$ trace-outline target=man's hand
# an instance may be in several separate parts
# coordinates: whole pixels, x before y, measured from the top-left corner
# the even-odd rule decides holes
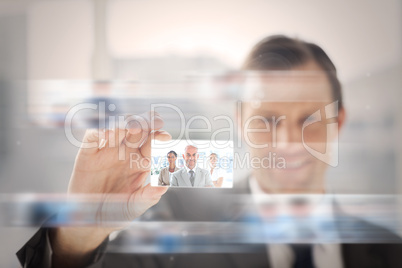
[[[111,130],[87,130],[82,145],[77,156],[68,189],[68,194],[89,194],[89,197],[93,196],[93,200],[96,205],[93,216],[96,221],[96,226],[90,227],[61,227],[52,231],[50,236],[53,252],[53,266],[58,267],[79,267],[87,262],[91,252],[114,230],[124,227],[158,202],[163,194],[167,191],[167,187],[151,187],[150,184],[143,186],[150,171],[151,145],[151,139],[168,140],[172,137],[166,132],[160,130],[164,123],[158,114],[149,113],[145,115],[130,117],[126,126]],[[118,226],[111,224],[116,221],[124,224]]]

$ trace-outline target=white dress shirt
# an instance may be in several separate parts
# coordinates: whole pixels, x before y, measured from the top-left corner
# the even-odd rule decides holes
[[[190,169],[190,168],[185,165],[184,166],[188,175],[188,177],[189,179],[191,175],[190,172],[192,170],[194,173],[194,177],[195,179],[196,169],[197,171],[197,166],[196,166],[192,169]]]
[[[209,173],[211,174],[211,180],[213,181],[217,181],[220,177],[224,177],[225,173],[222,169],[218,168],[214,168],[212,175],[211,173],[211,169],[209,169]]]
[[[313,261],[316,268],[343,268],[343,264],[341,251],[341,247],[339,244],[329,243],[322,244],[318,243],[313,243]],[[267,245],[267,251],[272,268],[291,268],[294,261],[294,253],[288,244],[277,244],[271,244]],[[330,202],[330,195],[315,195],[311,200],[315,203],[312,210],[310,211],[310,215],[321,215],[324,211],[327,218],[333,218],[332,205],[320,205],[326,202]],[[275,199],[274,195],[267,195],[259,186],[255,178],[250,178],[249,183],[253,198],[257,205],[261,198],[270,198]],[[286,213],[286,204],[280,201],[275,200],[275,204],[278,204],[279,213]],[[314,233],[319,236],[324,235],[325,230],[321,230],[320,228],[313,228]],[[332,233],[330,235],[332,236],[337,235]],[[282,200],[286,200],[286,198],[282,198]],[[335,241],[337,237],[333,237]],[[293,234],[289,233],[290,237]]]

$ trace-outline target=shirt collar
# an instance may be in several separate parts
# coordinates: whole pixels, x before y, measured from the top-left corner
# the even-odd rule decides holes
[[[187,173],[191,172],[189,171],[192,170],[194,171],[195,174],[197,167],[197,166],[192,169],[188,168],[185,164],[184,166],[185,168]]]
[[[322,229],[322,224],[325,222],[335,224],[335,218],[333,205],[334,203],[334,197],[332,193],[320,194],[292,195],[270,194],[265,193],[259,185],[257,181],[254,177],[249,177],[249,185],[252,197],[252,199],[257,206],[260,214],[261,212],[259,208],[263,207],[262,204],[271,204],[277,207],[277,217],[292,217],[291,206],[292,201],[296,202],[299,197],[299,200],[304,201],[310,206],[305,219],[311,219],[314,225],[313,230],[319,238],[320,237],[324,236],[329,239],[336,239],[338,235],[336,230],[334,228],[332,233],[326,232],[326,230]]]

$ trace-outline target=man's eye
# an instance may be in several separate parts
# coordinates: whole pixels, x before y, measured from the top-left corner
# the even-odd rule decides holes
[[[264,120],[260,119],[256,120],[253,120],[250,124],[251,127],[254,128],[265,128],[269,127],[270,121],[265,119]]]

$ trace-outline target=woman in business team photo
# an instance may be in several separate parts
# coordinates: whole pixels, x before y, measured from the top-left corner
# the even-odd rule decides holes
[[[171,175],[175,172],[179,170],[180,169],[176,166],[177,154],[175,151],[169,151],[167,155],[168,163],[169,161],[169,166],[165,167],[166,168],[161,169],[158,180],[158,185],[161,186],[170,186],[170,181]]]
[[[218,155],[215,153],[211,153],[209,157],[209,173],[210,171],[212,181],[215,187],[222,187],[223,182],[224,178],[224,173],[221,169],[217,167],[218,159]]]

